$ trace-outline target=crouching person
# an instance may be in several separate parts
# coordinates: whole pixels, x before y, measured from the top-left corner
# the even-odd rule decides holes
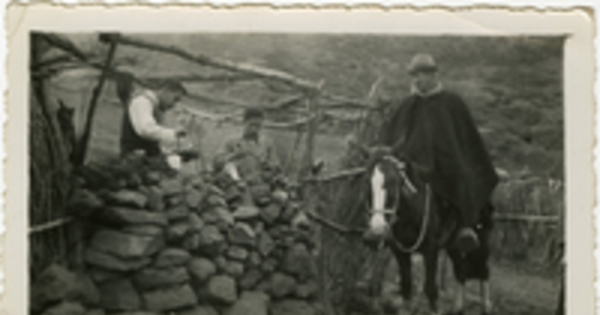
[[[226,141],[224,145],[214,159],[214,168],[217,172],[221,171],[227,174],[235,181],[242,186],[256,183],[263,182],[265,173],[275,174],[279,171],[280,165],[271,140],[261,133],[264,120],[264,113],[261,109],[252,108],[246,110],[244,114],[244,128],[241,136]]]

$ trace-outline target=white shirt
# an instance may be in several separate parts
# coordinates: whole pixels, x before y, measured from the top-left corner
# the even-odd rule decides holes
[[[155,93],[149,90],[146,90],[133,98],[129,107],[129,115],[133,129],[140,137],[159,142],[162,151],[167,157],[168,164],[174,169],[180,169],[181,165],[181,160],[179,155],[175,154],[178,139],[175,130],[159,125],[155,118],[153,113],[159,104],[159,100]]]
[[[153,114],[154,110],[158,107],[159,101],[155,93],[149,90],[147,90],[132,99],[129,108],[129,115],[133,128],[138,135],[143,138],[159,142],[163,146],[172,146],[177,140],[176,131],[159,125]]]

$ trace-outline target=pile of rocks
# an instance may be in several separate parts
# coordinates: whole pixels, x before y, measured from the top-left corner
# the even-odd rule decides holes
[[[282,184],[262,182],[242,187],[223,176],[212,178],[174,176],[156,172],[146,172],[133,181],[125,182],[116,189],[78,189],[71,203],[72,210],[87,218],[90,233],[85,252],[86,272],[98,292],[96,300],[85,302],[107,313],[143,311],[151,313],[175,313],[185,315],[225,314],[230,315],[292,314],[305,315],[316,314],[319,307],[316,299],[318,288],[316,277],[314,232],[300,209],[299,201]],[[73,315],[84,314],[76,311]]]

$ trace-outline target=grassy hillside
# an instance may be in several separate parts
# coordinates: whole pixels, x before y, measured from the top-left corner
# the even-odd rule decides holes
[[[368,36],[359,34],[345,36],[333,35],[239,34],[131,35],[158,43],[178,46],[186,50],[287,71],[301,77],[316,81],[323,80],[328,91],[355,98],[365,98],[371,86],[380,76],[384,81],[377,92],[377,97],[383,99],[407,96],[409,79],[403,67],[416,52],[429,52],[435,56],[441,68],[441,76],[447,88],[456,91],[466,99],[481,130],[496,165],[514,173],[530,173],[544,177],[562,177],[563,163],[562,38],[418,37]],[[177,58],[121,46],[116,54],[122,68],[143,76],[221,73],[212,69],[182,61]],[[256,81],[245,81],[241,83],[218,82],[187,85],[189,89],[195,92],[253,104],[269,104],[294,92],[275,84],[266,85]],[[120,118],[119,110],[109,86],[99,113],[93,144],[95,152],[111,152],[115,150]],[[93,84],[75,76],[71,78],[61,78],[57,85],[71,87],[71,105],[86,104]],[[332,161],[343,153],[339,135],[329,135],[321,138],[316,154]],[[93,34],[70,34],[69,36],[82,50],[102,55],[105,49]],[[224,126],[219,129],[208,124],[206,140],[209,152],[216,148],[223,137],[237,132],[236,127]],[[204,101],[185,100],[190,105],[213,110],[228,111],[233,109],[230,105]],[[289,148],[294,139],[294,134],[272,134],[281,147],[282,156],[289,155]],[[82,87],[76,89],[73,80]]]

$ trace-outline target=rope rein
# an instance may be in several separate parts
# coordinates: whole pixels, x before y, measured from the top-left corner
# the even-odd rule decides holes
[[[408,247],[403,244],[396,238],[391,230],[391,226],[397,221],[397,211],[402,187],[398,185],[395,206],[390,210],[385,210],[384,213],[392,212],[393,217],[392,221],[389,225],[388,232],[393,243],[399,250],[405,253],[414,253],[422,244],[424,242],[430,218],[431,210],[431,192],[429,184],[425,184],[425,209],[418,237],[414,244]],[[417,190],[408,177],[405,172],[406,164],[391,156],[385,156],[384,160],[391,162],[395,167],[400,177],[408,189],[412,194],[416,194]]]

